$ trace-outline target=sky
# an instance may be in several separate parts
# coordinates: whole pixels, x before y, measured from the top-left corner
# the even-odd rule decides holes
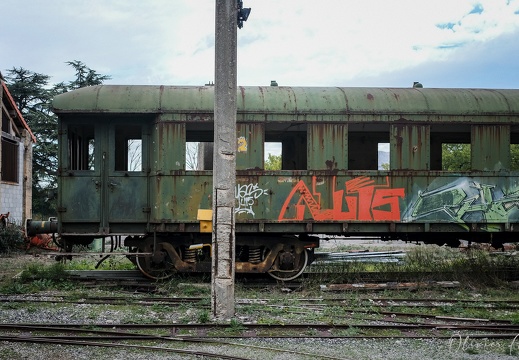
[[[238,32],[238,85],[268,86],[273,79],[281,86],[320,86],[409,87],[417,80],[426,87],[477,88],[519,88],[519,0],[244,0],[244,6],[252,9],[249,19]],[[74,80],[74,71],[65,61],[79,60],[99,73],[112,76],[107,84],[172,85],[203,85],[214,80],[215,49],[214,44],[215,0],[1,0],[0,5],[0,70],[5,76],[8,69],[19,67],[51,76],[51,83]]]

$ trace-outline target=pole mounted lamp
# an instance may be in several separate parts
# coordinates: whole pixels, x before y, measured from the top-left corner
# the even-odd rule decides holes
[[[248,18],[251,11],[251,8],[243,8],[243,1],[241,0],[237,0],[238,9],[237,10],[237,24],[240,29],[243,27],[243,22],[247,21]]]

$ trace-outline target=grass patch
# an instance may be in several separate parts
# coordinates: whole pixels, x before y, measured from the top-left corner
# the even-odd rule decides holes
[[[60,281],[67,277],[64,264],[59,263],[55,263],[49,266],[45,266],[40,264],[30,264],[26,265],[24,269],[20,275],[20,281],[25,283],[37,280],[42,281]]]
[[[306,287],[324,283],[345,282],[374,282],[397,281],[428,281],[432,280],[457,281],[472,285],[485,285],[500,286],[505,281],[519,276],[519,256],[506,256],[502,254],[473,249],[469,251],[462,252],[458,249],[428,245],[426,246],[417,246],[410,249],[402,262],[383,262],[379,263],[354,261],[319,265],[318,262],[310,268],[317,275],[305,280]]]
[[[36,263],[32,263],[24,266],[24,268],[17,278],[11,279],[0,288],[0,291],[5,294],[22,294],[34,292],[51,289],[68,290],[72,290],[77,288],[77,286],[68,280],[63,264],[58,263],[48,266]]]
[[[136,268],[134,264],[130,260],[125,257],[121,255],[115,255],[108,258],[100,264],[98,266],[99,259],[99,255],[92,255],[92,258],[75,258],[64,263],[66,270],[135,270]]]

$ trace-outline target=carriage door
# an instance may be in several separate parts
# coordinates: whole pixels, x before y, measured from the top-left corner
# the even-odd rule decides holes
[[[102,162],[100,154],[100,146],[106,139],[102,128],[89,119],[85,120],[61,120],[60,125],[60,169],[58,181],[58,209],[63,228],[62,232],[81,234],[97,233],[102,231],[101,214],[102,170]]]
[[[109,124],[109,140],[106,166],[108,167],[107,175],[105,181],[105,202],[107,211],[105,215],[111,233],[145,233],[149,213],[147,177],[148,161],[148,127],[140,122],[128,120],[123,122]]]

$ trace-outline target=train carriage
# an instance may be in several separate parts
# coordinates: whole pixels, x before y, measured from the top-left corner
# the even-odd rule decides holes
[[[519,141],[519,90],[392,88],[271,87],[238,87],[237,96],[236,171],[236,272],[266,272],[278,279],[291,279],[300,275],[313,258],[313,249],[319,246],[318,234],[350,236],[377,236],[381,238],[455,245],[461,240],[498,243],[515,241],[519,218],[519,174],[512,164],[511,150]],[[214,87],[101,85],[83,88],[57,96],[52,104],[59,119],[58,229],[63,247],[70,249],[73,244],[87,244],[97,237],[124,236],[126,245],[139,255],[131,257],[145,275],[158,279],[177,271],[211,271],[212,154],[214,107]],[[454,144],[470,146],[470,170],[445,171],[442,166],[444,144]],[[265,152],[274,145],[281,150],[281,169],[265,170]],[[381,148],[387,148],[390,156],[381,167]],[[196,156],[188,149],[198,143]]]

